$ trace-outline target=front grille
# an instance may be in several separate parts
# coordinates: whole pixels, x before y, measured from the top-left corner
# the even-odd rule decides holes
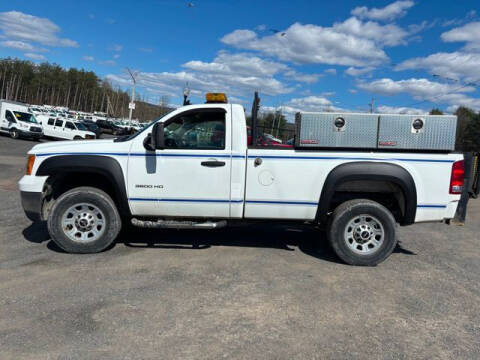
[[[40,133],[42,132],[42,128],[33,126],[31,128],[30,126],[30,131],[32,132],[36,132]]]

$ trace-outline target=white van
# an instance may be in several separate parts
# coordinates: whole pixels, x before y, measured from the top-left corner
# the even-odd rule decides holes
[[[33,138],[31,139],[38,140],[43,136],[43,130],[42,126],[35,117],[29,110],[27,105],[22,103],[5,100],[0,100],[0,132],[9,134],[12,138],[16,139],[20,137]]]
[[[69,119],[48,117],[43,117],[42,120],[44,131],[44,135],[48,137],[60,139],[74,140],[87,139],[96,139],[96,134],[90,131],[82,124],[78,122],[73,121]]]

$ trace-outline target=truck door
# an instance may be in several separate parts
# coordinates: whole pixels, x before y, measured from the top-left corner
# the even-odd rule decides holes
[[[56,119],[54,124],[53,131],[53,136],[56,137],[61,138],[65,138],[65,137],[63,129],[63,120],[57,119]]]
[[[230,107],[225,106],[218,108],[208,107],[183,112],[171,118],[164,123],[165,137],[165,149],[153,152],[145,150],[142,144],[148,132],[142,133],[142,138],[134,145],[140,152],[133,150],[129,158],[128,175],[129,200],[133,213],[140,215],[157,215],[187,217],[207,217],[228,218],[230,213],[230,183],[231,161],[230,129]]]

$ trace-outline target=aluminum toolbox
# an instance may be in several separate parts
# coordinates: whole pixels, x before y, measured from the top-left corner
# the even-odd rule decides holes
[[[450,151],[455,149],[456,128],[457,120],[456,116],[444,115],[380,115],[379,124],[378,149],[424,150],[435,150]]]
[[[331,113],[296,113],[296,132],[295,143],[296,147],[300,147],[313,148],[317,147],[328,148],[376,148],[377,144],[378,120],[378,114]]]
[[[307,112],[296,114],[296,129],[295,146],[302,148],[341,148],[364,149],[411,150],[451,151],[455,149],[456,126],[457,121],[456,116],[446,115],[409,115],[354,113],[320,113]]]

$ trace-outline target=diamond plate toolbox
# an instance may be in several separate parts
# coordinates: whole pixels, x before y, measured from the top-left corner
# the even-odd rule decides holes
[[[329,147],[334,148],[338,147],[349,148],[376,148],[377,141],[378,121],[378,115],[374,114],[327,113],[296,113],[296,130],[297,134],[295,142],[297,147]]]
[[[457,116],[443,115],[380,115],[379,124],[378,148],[384,149],[386,148],[408,150],[438,150],[449,151],[454,150],[455,147]]]
[[[451,151],[455,148],[456,125],[457,121],[456,116],[446,115],[409,115],[354,113],[320,113],[307,112],[296,114],[296,129],[295,146],[306,148],[336,148],[369,149],[414,150]]]

